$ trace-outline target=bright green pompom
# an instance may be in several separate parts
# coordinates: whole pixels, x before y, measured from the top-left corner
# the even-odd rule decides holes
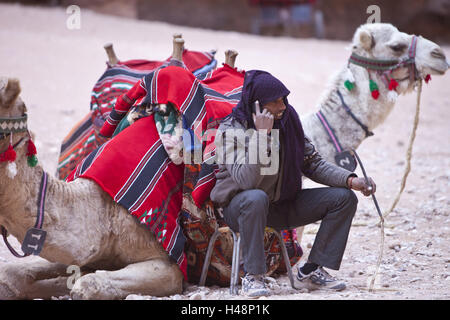
[[[35,167],[37,165],[38,161],[37,157],[35,156],[37,155],[32,155],[27,158],[27,162],[30,167]]]
[[[375,90],[379,90],[378,86],[376,82],[372,80],[370,80],[369,85],[370,90],[371,92]]]
[[[347,79],[344,83],[345,86],[350,92],[355,86],[356,85],[352,82],[348,80]]]

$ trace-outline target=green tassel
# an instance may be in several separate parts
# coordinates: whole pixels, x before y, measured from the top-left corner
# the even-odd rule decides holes
[[[37,157],[35,156],[37,155],[34,155],[27,157],[27,162],[30,167],[35,167],[37,165],[38,161]]]
[[[376,82],[370,79],[369,86],[371,92],[375,90],[379,90],[378,86]]]
[[[356,85],[352,82],[348,80],[347,79],[344,83],[345,86],[350,92],[355,86]]]

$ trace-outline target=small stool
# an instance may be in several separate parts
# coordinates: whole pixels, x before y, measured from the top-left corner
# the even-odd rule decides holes
[[[231,231],[233,238],[233,249],[232,262],[230,282],[230,293],[236,295],[238,294],[238,279],[239,275],[240,255],[240,237],[239,233],[233,231],[231,228],[227,227],[217,228],[210,239],[206,255],[199,283],[199,286],[204,286],[206,281],[207,272],[209,268],[211,256],[213,251],[214,245],[218,237],[221,233],[225,233]],[[276,230],[268,227],[265,229],[271,231],[275,234],[279,241],[283,258],[292,288],[297,289],[295,286],[289,258],[286,247],[282,238],[281,234]]]

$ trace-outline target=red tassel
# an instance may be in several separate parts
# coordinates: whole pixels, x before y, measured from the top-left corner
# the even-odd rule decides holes
[[[379,91],[378,90],[374,90],[370,92],[372,93],[371,94],[372,96],[375,100],[378,99],[379,95]]]
[[[30,138],[28,141],[27,150],[27,154],[25,155],[29,156],[27,157],[32,156],[37,154],[37,152],[36,148],[32,140]]]
[[[425,80],[426,83],[428,84],[428,83],[431,79],[431,75],[429,74],[427,74],[424,80]]]
[[[11,161],[9,162],[14,162],[16,159],[16,154],[15,150],[14,150],[12,145],[11,144],[7,147],[9,148],[2,154],[0,154],[0,162]]]
[[[395,79],[391,78],[389,85],[389,90],[396,90],[397,86],[399,85],[397,81]]]

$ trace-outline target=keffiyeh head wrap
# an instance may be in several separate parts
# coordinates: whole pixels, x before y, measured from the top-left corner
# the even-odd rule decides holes
[[[293,199],[297,192],[301,190],[301,182],[304,151],[304,132],[298,115],[294,108],[288,102],[287,97],[290,92],[279,80],[267,72],[258,70],[246,71],[243,87],[241,99],[232,112],[230,116],[234,119],[245,125],[249,128],[255,128],[252,115],[254,112],[254,103],[258,100],[261,107],[270,102],[282,97],[286,106],[283,116],[280,120],[275,120],[273,128],[280,130],[281,147],[284,151],[282,186],[281,195],[279,201]]]

